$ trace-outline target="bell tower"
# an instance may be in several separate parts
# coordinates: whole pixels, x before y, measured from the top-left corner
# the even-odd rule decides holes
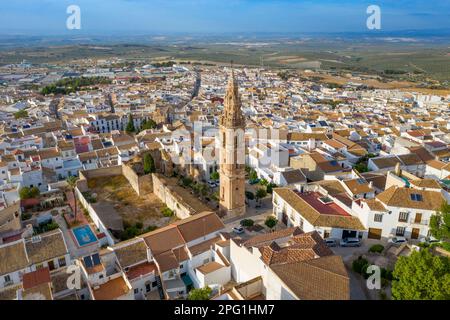
[[[229,216],[237,216],[245,214],[246,207],[245,204],[245,118],[241,110],[241,104],[237,82],[234,75],[234,71],[232,69],[228,83],[224,103],[224,111],[219,120],[220,130],[220,212]]]

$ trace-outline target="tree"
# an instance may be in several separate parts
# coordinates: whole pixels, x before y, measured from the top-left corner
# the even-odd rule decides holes
[[[254,181],[255,180],[259,179],[258,178],[257,172],[253,169],[251,169],[249,173],[249,179]]]
[[[267,192],[266,190],[262,188],[258,188],[256,192],[256,199],[258,202],[262,199],[267,196]]]
[[[75,176],[69,176],[66,180],[67,183],[69,188],[71,191],[73,197],[74,207],[74,220],[76,223],[77,219],[77,202],[75,190],[78,178]]]
[[[271,216],[267,217],[265,221],[265,225],[270,229],[272,229],[277,225],[278,221],[275,217]]]
[[[210,287],[207,286],[203,288],[193,289],[190,291],[187,299],[190,300],[209,300],[212,290]]]
[[[150,153],[146,153],[143,160],[144,172],[145,174],[154,173],[156,170],[154,160]]]
[[[273,189],[277,187],[278,186],[274,183],[269,183],[266,188],[267,193],[271,194],[273,193]]]
[[[20,189],[19,192],[20,199],[22,200],[31,198],[30,193],[30,188],[28,187],[24,187]]]
[[[25,118],[28,117],[28,112],[25,110],[21,110],[19,111],[18,111],[15,113],[14,114],[15,119]]]
[[[40,191],[39,188],[35,187],[32,187],[29,192],[30,198],[35,198],[39,196],[40,195]]]
[[[154,129],[157,125],[155,121],[151,119],[144,119],[141,125],[141,130],[143,130]]]
[[[182,184],[184,187],[188,187],[192,185],[191,184],[193,183],[193,180],[189,177],[182,177],[181,180]]]
[[[450,238],[450,204],[444,201],[441,206],[440,210],[436,214],[431,217],[430,222],[430,231],[432,236],[438,239],[449,240]]]
[[[269,183],[267,179],[263,178],[264,179],[261,179],[259,183],[261,184],[259,185],[266,186],[269,184]]]
[[[255,198],[255,196],[253,192],[249,191],[245,191],[245,195],[248,200],[254,200]]]
[[[210,175],[210,178],[213,180],[218,180],[220,178],[220,174],[216,171],[214,172]]]
[[[134,133],[135,131],[134,123],[132,114],[130,112],[129,116],[128,123],[126,127],[126,130],[124,130],[128,133]]]
[[[428,249],[423,249],[419,251],[414,251],[409,257],[403,256],[398,259],[393,272],[392,291],[392,297],[396,300],[450,300],[450,259],[446,257],[436,256],[432,255]]]

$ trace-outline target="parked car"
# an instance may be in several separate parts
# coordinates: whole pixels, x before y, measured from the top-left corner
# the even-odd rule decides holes
[[[336,239],[328,238],[324,240],[327,246],[330,247],[337,247],[338,245],[338,243]]]
[[[361,246],[361,242],[360,239],[356,238],[346,238],[341,240],[340,245],[343,247],[359,247]]]
[[[209,187],[214,188],[218,186],[216,182],[212,181],[208,181],[207,183]]]
[[[395,244],[400,244],[408,242],[406,241],[408,240],[404,237],[399,236],[391,238],[387,241],[390,243]]]
[[[237,234],[241,234],[245,232],[244,228],[241,226],[236,226],[238,227],[233,227],[233,232],[235,232]]]
[[[426,237],[421,239],[420,242],[422,243],[426,243],[424,244],[430,245],[434,243],[441,243],[441,241],[431,236],[430,237]]]

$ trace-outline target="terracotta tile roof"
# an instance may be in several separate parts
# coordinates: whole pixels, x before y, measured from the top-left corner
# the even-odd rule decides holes
[[[438,210],[441,206],[445,199],[440,192],[436,191],[426,191],[417,189],[409,188],[402,188],[395,186],[393,186],[381,193],[375,197],[386,205],[394,207],[419,209],[426,210]],[[411,195],[414,194],[418,194],[422,196],[422,201],[416,201],[412,200]]]
[[[292,184],[306,181],[306,177],[304,175],[301,170],[297,169],[296,170],[292,170],[283,172],[281,172],[281,174],[284,178],[288,184]]]
[[[410,180],[410,183],[415,186],[422,188],[438,189],[442,189],[441,185],[436,180],[432,179],[421,179],[417,180]]]
[[[36,264],[66,255],[68,252],[62,233],[59,228],[57,230],[46,233],[40,235],[40,241],[33,242],[32,238],[26,239],[26,248],[28,256],[30,262]]]
[[[186,243],[204,236],[213,232],[217,232],[225,228],[225,226],[220,218],[213,212],[203,212],[185,219],[178,221],[172,224],[177,227],[181,235]]]
[[[7,274],[19,270],[26,268],[30,264],[25,250],[25,246],[23,241],[19,241],[17,242],[5,244],[0,246],[0,275]]]
[[[369,199],[364,201],[372,211],[385,212],[387,212],[386,208],[384,206],[381,202],[376,200],[377,199]]]
[[[217,236],[213,238],[200,243],[190,247],[188,247],[189,252],[193,255],[191,256],[195,256],[213,248],[214,248],[214,246],[217,242],[221,241],[221,237],[219,236]]]
[[[158,266],[161,273],[174,269],[178,268],[178,267],[180,263],[177,258],[173,252],[173,251],[170,250],[154,256],[154,260],[155,260]]]
[[[309,139],[322,140],[328,140],[328,137],[323,133],[308,133],[294,132],[290,132],[289,134],[288,132],[287,139],[289,141],[308,141]]]
[[[327,209],[330,213],[319,212],[299,195],[292,190],[287,188],[277,188],[273,191],[280,197],[298,213],[314,226],[338,228],[357,230],[365,230],[365,228],[357,217],[349,215],[345,215],[333,213],[337,209],[337,206],[329,207],[329,205],[321,206],[321,210]]]
[[[131,281],[142,276],[149,274],[156,271],[157,269],[156,265],[152,262],[146,262],[130,267],[128,271],[126,271],[127,278]]]
[[[242,244],[246,247],[254,247],[263,246],[269,244],[275,240],[294,236],[303,233],[303,232],[300,228],[296,227],[290,227],[292,228],[288,228],[269,233],[257,235],[247,240],[242,242]]]
[[[224,267],[223,265],[217,262],[213,261],[212,261],[197,268],[197,270],[203,274],[208,274],[218,270]]]
[[[366,193],[369,193],[373,191],[373,189],[369,187],[369,183],[365,182],[367,181],[357,179],[353,179],[351,180],[346,180],[342,182],[349,188],[349,189],[354,195]],[[364,183],[362,183],[358,182],[360,181]]]
[[[170,225],[165,227],[158,229],[150,233],[143,235],[144,240],[150,249],[153,255],[157,255],[177,247],[184,245],[185,241],[176,227],[177,226]]]
[[[320,258],[304,261],[282,264],[271,266],[272,270],[283,282],[299,299],[306,300],[350,300],[350,293],[349,278],[341,257],[332,255]]]
[[[48,267],[46,268],[42,268],[37,270],[33,272],[25,273],[23,276],[23,287],[25,290],[28,289],[35,287],[42,284],[50,283],[51,281],[50,272]]]
[[[139,263],[143,261],[147,261],[147,251],[148,247],[143,239],[137,239],[131,243],[127,243],[126,245],[118,244],[121,246],[114,246],[113,248],[119,262],[122,268],[125,268]]]
[[[98,287],[93,289],[93,293],[95,300],[113,300],[118,298],[128,293],[130,290],[125,281],[122,277],[118,277],[103,284]]]

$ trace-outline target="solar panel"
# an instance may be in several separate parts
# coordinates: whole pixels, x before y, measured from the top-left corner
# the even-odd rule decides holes
[[[85,257],[83,258],[85,266],[88,268],[94,267],[93,266],[93,264],[90,256]]]
[[[96,254],[92,255],[92,258],[94,266],[100,265],[101,263],[100,258],[98,253],[94,253]]]

